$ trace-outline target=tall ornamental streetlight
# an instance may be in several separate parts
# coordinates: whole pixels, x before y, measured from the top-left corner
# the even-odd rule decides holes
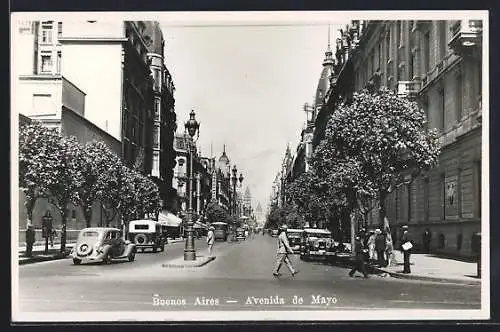
[[[233,165],[232,172],[232,176],[231,178],[233,186],[233,206],[232,208],[233,212],[233,216],[237,217],[236,216],[236,202],[237,198],[236,191],[236,185],[238,180],[237,173],[237,169],[236,165]]]
[[[194,244],[193,227],[193,212],[192,207],[193,181],[193,154],[192,147],[193,145],[199,137],[199,129],[200,123],[196,121],[194,109],[190,113],[190,118],[185,124],[185,132],[187,132],[191,138],[191,140],[188,144],[189,148],[190,163],[189,178],[189,203],[187,215],[187,230],[186,228],[187,235],[184,252],[184,261],[191,261],[196,260],[196,253]],[[196,134],[196,140],[193,139]]]
[[[240,173],[239,179],[240,187],[242,186],[242,181],[243,183],[244,178],[241,172]]]

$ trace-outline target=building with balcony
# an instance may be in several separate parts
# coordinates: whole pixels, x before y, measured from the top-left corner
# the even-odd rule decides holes
[[[154,116],[154,80],[151,70],[159,62],[153,59],[154,52],[160,52],[155,38],[162,38],[153,22],[131,21],[122,22],[89,20],[85,21],[72,20],[68,21],[14,22],[15,30],[12,49],[16,57],[13,61],[13,74],[16,91],[13,100],[14,111],[43,122],[46,126],[58,128],[63,134],[75,136],[82,143],[95,139],[105,142],[129,166],[147,175],[153,175],[153,127],[156,123]],[[163,66],[160,94],[164,111],[160,123],[165,132],[160,138],[160,151],[172,155],[168,133],[175,128],[175,114],[173,110],[173,83],[168,73]],[[79,208],[71,207],[68,230],[81,228],[84,219]],[[168,182],[169,167],[174,161],[164,156],[163,170],[157,172]],[[100,210],[93,214],[93,224],[100,224],[102,220]],[[41,205],[35,208],[34,219],[48,207]],[[54,224],[58,224],[57,213],[53,210]],[[153,52],[148,58],[149,46]],[[163,48],[163,39],[159,43]]]
[[[322,107],[315,117],[313,146],[317,146],[323,137],[328,117],[340,101],[349,99],[353,92],[364,88],[385,86],[413,99],[419,103],[426,113],[429,128],[437,128],[440,133],[441,152],[438,166],[425,177],[418,178],[395,189],[387,200],[386,207],[394,237],[398,238],[399,226],[408,225],[414,240],[420,249],[427,240],[432,251],[461,256],[473,255],[471,246],[474,233],[481,231],[481,150],[482,82],[482,20],[443,21],[352,21],[337,41],[336,59],[330,88],[325,95]],[[368,218],[368,225],[379,226],[378,213],[375,208]],[[430,238],[423,237],[426,230],[431,234]]]
[[[165,41],[158,22],[147,21],[145,24],[144,37],[148,51],[147,53],[151,74],[153,78],[153,113],[151,167],[151,171],[150,175],[154,179],[160,190],[160,196],[162,204],[162,208],[166,210],[171,210],[176,193],[172,186],[176,156],[174,148],[174,134],[176,130],[176,124],[175,101],[174,97],[175,87],[171,76],[164,62],[164,55]]]

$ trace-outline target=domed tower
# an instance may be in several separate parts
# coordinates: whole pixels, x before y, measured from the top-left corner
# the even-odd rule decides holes
[[[225,147],[225,143],[223,147],[223,152],[219,159],[219,169],[221,173],[225,176],[229,176],[230,172],[230,161],[227,155],[226,154]]]
[[[330,78],[333,73],[334,69],[334,62],[333,55],[330,44],[330,25],[328,28],[328,44],[327,49],[325,53],[325,58],[323,62],[323,68],[317,86],[314,104],[315,111],[314,112],[313,119],[314,119],[322,105],[324,97],[330,86]]]

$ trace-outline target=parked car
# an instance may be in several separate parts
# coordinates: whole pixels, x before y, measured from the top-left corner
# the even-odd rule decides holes
[[[72,258],[75,265],[81,264],[82,262],[101,261],[106,264],[110,263],[113,259],[127,259],[132,262],[135,258],[136,250],[136,245],[124,240],[121,235],[121,231],[115,228],[99,227],[81,229],[79,233],[76,244],[72,249],[70,255]]]
[[[326,260],[333,258],[336,255],[335,250],[335,242],[333,241],[332,234],[329,230],[321,229],[312,229],[308,228],[303,230],[302,237],[302,243],[300,251],[300,259],[303,260],[321,259]]]
[[[290,228],[286,231],[290,246],[292,247],[294,255],[295,254],[299,254],[300,252],[301,245],[302,241],[302,236],[303,230],[301,229],[292,229]]]
[[[135,243],[136,247],[143,252],[147,248],[151,248],[155,252],[159,250],[164,251],[165,245],[168,241],[166,237],[167,234],[163,232],[161,224],[159,222],[152,220],[145,219],[143,220],[133,220],[129,222],[128,238],[131,242]]]
[[[274,237],[278,237],[279,234],[278,229],[272,229],[271,232],[271,236]]]

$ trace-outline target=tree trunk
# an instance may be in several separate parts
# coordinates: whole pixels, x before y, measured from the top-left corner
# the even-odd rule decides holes
[[[354,257],[355,257],[355,245],[356,227],[356,216],[354,211],[352,210],[350,214],[350,218],[351,234],[351,256]]]
[[[61,243],[60,252],[62,255],[65,255],[66,247],[66,236],[67,238],[66,229],[67,217],[66,208],[65,208],[67,204],[62,206],[64,207],[61,209],[59,209],[62,219],[61,239]]]
[[[30,223],[32,222],[34,206],[37,199],[34,195],[34,191],[33,193],[32,191],[30,195],[26,195],[26,197],[34,197],[31,199],[26,198],[25,202],[25,206],[27,211],[27,222]]]
[[[84,206],[86,207],[81,207],[83,208],[83,212],[86,223],[86,228],[91,227],[92,211],[92,206]]]
[[[379,191],[379,204],[380,208],[379,209],[379,224],[381,228],[382,229],[383,229],[384,223],[384,218],[386,217],[386,213],[385,200],[387,196],[387,194],[386,193],[381,191],[380,193]]]

